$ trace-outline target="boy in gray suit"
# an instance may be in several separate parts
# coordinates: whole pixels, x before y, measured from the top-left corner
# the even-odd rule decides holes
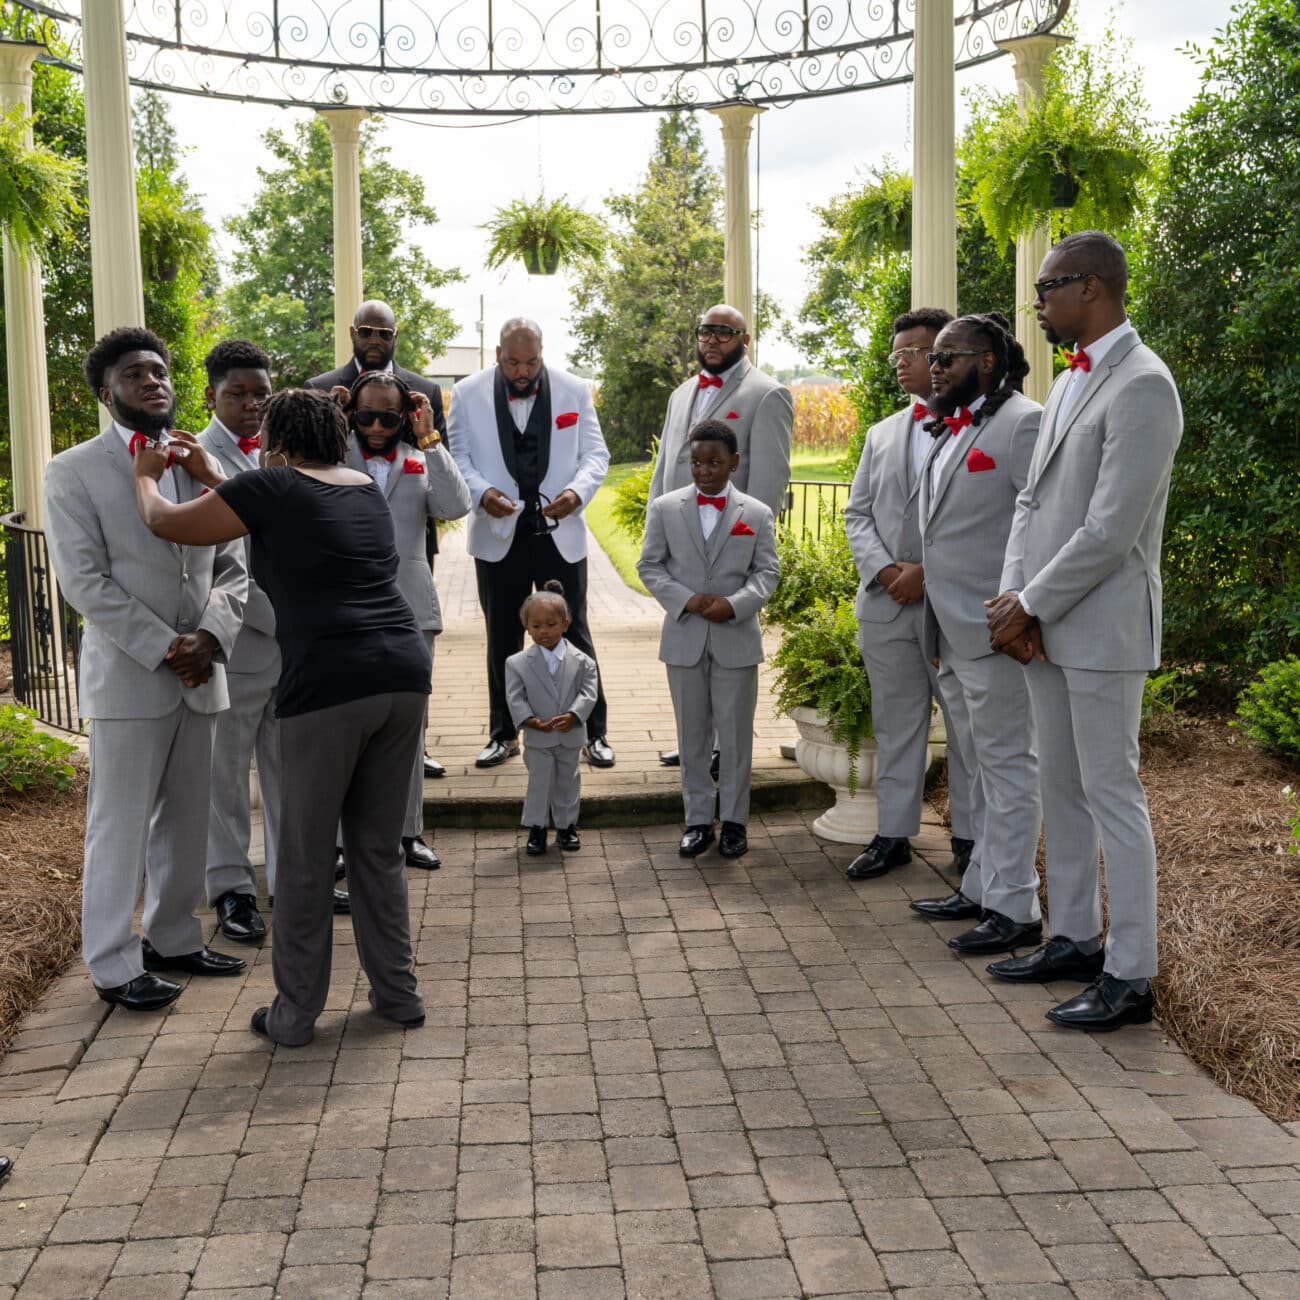
[[[579,761],[585,740],[585,725],[597,699],[598,674],[595,660],[564,639],[572,619],[561,582],[552,578],[525,599],[519,617],[534,644],[506,659],[505,667],[507,702],[513,722],[524,731],[524,759],[529,775],[521,823],[529,828],[526,854],[536,856],[546,853],[548,816],[557,829],[557,845],[562,851],[575,852],[581,847],[577,824],[580,795]]]
[[[179,546],[158,539],[143,525],[136,507],[132,459],[137,447],[170,431],[175,411],[166,344],[146,329],[122,326],[99,339],[85,360],[87,383],[114,419],[100,435],[58,454],[47,466],[44,481],[46,535],[54,569],[64,596],[85,619],[77,688],[80,713],[91,722],[82,917],[82,953],[101,998],[130,1010],[155,1010],[175,1000],[182,988],[156,971],[222,976],[244,969],[245,961],[206,949],[195,908],[203,883],[215,714],[229,707],[224,667],[240,629],[248,582],[241,545]],[[190,475],[166,468],[159,488],[171,501],[188,502],[203,491]],[[132,915],[144,883],[143,944],[132,932]]]
[[[649,506],[638,574],[666,612],[659,646],[674,705],[687,828],[678,848],[681,856],[696,857],[713,842],[714,784],[709,770],[715,729],[719,744],[720,854],[733,859],[746,853],[758,665],[764,658],[758,614],[779,580],[772,511],[760,501],[733,488],[729,480],[740,462],[736,436],[724,421],[705,420],[691,430],[690,460],[693,485],[657,498]]]

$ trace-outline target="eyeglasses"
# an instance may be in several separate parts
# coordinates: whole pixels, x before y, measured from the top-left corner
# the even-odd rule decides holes
[[[543,506],[551,504],[551,498],[539,492],[537,500],[530,505],[526,512],[526,516],[533,536],[544,536],[559,527],[559,520],[545,515],[541,513]]]
[[[1036,298],[1041,299],[1045,298],[1051,291],[1068,283],[1087,278],[1093,274],[1088,272],[1078,272],[1035,282],[1034,287]]]
[[[357,325],[352,327],[360,338],[365,339],[376,337],[384,341],[392,340],[397,332],[395,328],[366,325]]]
[[[723,325],[702,324],[696,328],[695,332],[697,339],[702,341],[711,337],[726,342],[739,336],[744,332],[740,329]]]
[[[927,364],[932,367],[936,365],[945,370],[951,367],[955,358],[963,356],[976,356],[983,355],[988,349],[966,349],[962,350],[947,350],[926,352],[926,358]]]
[[[397,412],[367,408],[360,408],[354,412],[354,422],[359,426],[372,426],[376,424],[389,431],[397,429],[402,421],[403,415]]]
[[[887,357],[887,363],[890,368],[896,368],[905,361],[909,363],[913,361],[925,351],[919,347],[903,347],[890,352]]]

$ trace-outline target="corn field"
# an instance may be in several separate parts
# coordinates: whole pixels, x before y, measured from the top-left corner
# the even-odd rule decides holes
[[[822,453],[843,452],[856,429],[857,421],[856,412],[846,387],[830,384],[814,385],[800,384],[792,387],[794,406],[793,449]]]

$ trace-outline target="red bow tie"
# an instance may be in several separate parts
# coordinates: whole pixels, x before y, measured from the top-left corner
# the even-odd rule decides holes
[[[722,388],[723,384],[722,376],[711,375],[704,373],[700,373],[698,377],[698,387],[701,389],[712,387]]]
[[[1068,364],[1070,373],[1080,368],[1086,373],[1090,373],[1091,365],[1091,360],[1086,351],[1081,348],[1073,352],[1062,348],[1062,353]]]
[[[943,422],[949,429],[954,437],[959,435],[964,429],[972,424],[972,414],[968,408],[963,407],[957,416],[949,417],[943,417]]]
[[[726,496],[709,496],[702,493],[697,493],[697,504],[700,506],[708,505],[712,506],[721,512],[725,509],[726,501]]]
[[[129,441],[128,448],[130,455],[134,458],[138,448],[151,440],[143,433],[135,431]],[[174,462],[174,452],[168,447],[167,454],[167,466],[171,467]]]
[[[931,413],[927,405],[922,402],[915,402],[912,411],[913,421],[920,421],[929,418]]]
[[[237,439],[240,452],[246,455],[251,451],[257,451],[260,447],[260,434],[252,437],[241,437]]]
[[[391,463],[395,460],[397,452],[397,444],[396,443],[385,453],[378,453],[369,451],[364,445],[360,446],[364,460],[379,458]]]

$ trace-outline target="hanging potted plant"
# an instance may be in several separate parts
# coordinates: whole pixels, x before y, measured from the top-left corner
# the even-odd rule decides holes
[[[550,200],[540,195],[536,200],[516,200],[498,210],[483,227],[490,235],[486,266],[490,269],[502,267],[516,257],[521,258],[530,274],[554,275],[562,261],[598,257],[604,250],[607,240],[604,228],[598,219],[568,202],[564,196]]]
[[[137,198],[142,270],[148,280],[156,282],[176,281],[182,266],[189,266],[206,257],[211,232],[201,212],[177,182],[157,171],[137,183]]]

